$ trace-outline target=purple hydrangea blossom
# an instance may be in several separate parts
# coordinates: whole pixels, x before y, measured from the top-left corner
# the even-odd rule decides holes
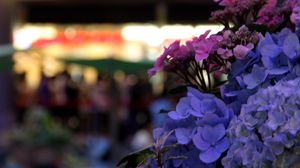
[[[255,94],[249,97],[247,103],[242,106],[240,115],[232,120],[228,129],[229,138],[231,138],[232,144],[226,156],[223,160],[224,167],[237,167],[241,166],[250,167],[256,167],[254,164],[264,165],[272,163],[272,164],[276,163],[279,156],[287,152],[287,149],[291,149],[295,143],[299,143],[297,138],[300,132],[300,117],[299,113],[300,107],[300,93],[299,89],[300,83],[300,78],[288,81],[279,81],[276,85],[261,89]]]
[[[220,158],[221,154],[227,150],[229,146],[230,145],[229,140],[225,135],[225,128],[223,124],[219,124],[214,126],[206,125],[203,127],[198,127],[197,133],[195,134],[193,138],[193,142],[197,148],[201,151],[199,155],[201,161],[205,163],[210,163],[214,162],[218,159]]]
[[[297,35],[290,30],[286,28],[279,32],[280,33],[272,34],[266,33],[265,37],[261,39],[256,48],[250,52],[245,60],[237,60],[232,64],[230,72],[228,76],[228,84],[224,85],[221,90],[223,99],[227,103],[234,109],[235,113],[239,113],[241,105],[247,102],[248,97],[255,93],[259,87],[266,87],[272,85],[272,81],[275,82],[279,81],[282,79],[293,79],[299,76],[300,74],[298,62],[300,58],[299,47],[300,43]]]
[[[247,74],[244,75],[243,80],[244,84],[246,84],[248,89],[252,89],[256,87],[265,81],[268,74],[265,70],[265,68],[264,67],[260,67],[255,64],[252,69],[251,73]],[[241,82],[240,85],[242,85]]]
[[[232,112],[221,100],[210,94],[204,94],[193,88],[188,88],[188,92],[186,97],[181,98],[174,111],[169,112],[169,117],[177,122],[186,122],[186,119],[195,124],[190,123],[190,125],[180,126],[175,128],[175,134],[178,143],[183,145],[187,145],[192,142],[199,151],[199,159],[203,162],[209,164],[214,162],[219,159],[222,153],[226,151],[229,147],[229,139],[225,136],[225,132],[228,125],[233,114]]]

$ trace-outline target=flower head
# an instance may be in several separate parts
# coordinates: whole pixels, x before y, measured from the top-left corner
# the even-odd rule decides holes
[[[205,163],[210,163],[214,162],[218,159],[220,158],[221,154],[229,148],[230,142],[229,144],[229,139],[225,136],[225,132],[226,130],[223,124],[219,124],[214,126],[206,125],[203,127],[198,127],[198,132],[194,135],[193,140],[193,142],[197,148],[201,151],[199,155],[200,160],[204,162]]]
[[[229,141],[225,134],[228,125],[233,115],[231,109],[227,108],[225,104],[214,96],[210,94],[204,94],[193,88],[189,88],[188,91],[187,97],[182,98],[179,102],[176,107],[176,111],[169,112],[168,114],[170,118],[177,122],[182,123],[189,121],[187,125],[182,125],[175,128],[175,133],[178,143],[186,145],[192,141],[195,146],[199,151],[199,158],[202,162],[207,163],[213,163],[220,157],[222,153],[228,149],[229,145]]]
[[[211,35],[210,37],[206,38],[209,35],[207,34],[211,31],[207,31],[204,35],[202,35],[198,38],[194,38],[192,43],[195,50],[195,58],[197,61],[201,61],[205,59],[207,59],[211,52],[213,48],[218,42],[222,40],[223,37],[218,35]]]
[[[249,97],[247,103],[242,106],[241,112],[238,118],[232,120],[228,130],[233,143],[229,150],[228,155],[223,159],[223,164],[227,165],[236,164],[240,166],[248,166],[253,167],[254,163],[266,164],[271,161],[276,164],[277,155],[278,156],[286,152],[286,149],[291,149],[294,144],[299,142],[297,138],[300,134],[300,115],[298,114],[300,102],[300,93],[298,88],[300,84],[300,78],[288,81],[280,81],[274,86],[270,86],[267,88],[261,89],[255,94]],[[234,153],[240,153],[240,156],[234,156]],[[250,152],[248,147],[252,148]],[[238,162],[237,160],[242,160],[242,162]],[[252,156],[252,152],[256,152]],[[265,155],[267,151],[269,154]]]
[[[185,69],[185,68],[190,65],[188,64],[189,60],[193,59],[194,54],[194,51],[186,45],[180,45],[180,41],[178,40],[176,40],[167,47],[165,48],[163,53],[156,61],[154,67],[149,70],[148,73],[151,76],[155,75],[158,72],[163,70],[168,71],[173,71],[176,69]]]

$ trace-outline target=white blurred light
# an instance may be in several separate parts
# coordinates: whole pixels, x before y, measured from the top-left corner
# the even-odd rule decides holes
[[[202,34],[203,34],[208,30],[210,30],[210,34],[215,34],[224,29],[224,26],[221,25],[211,24],[204,25],[206,24],[202,25],[197,25],[194,29],[194,36],[198,36],[197,37],[201,35]]]
[[[163,40],[160,35],[160,30],[157,26],[151,25],[130,25],[128,26],[124,26],[126,27],[122,28],[122,32],[121,32],[124,39],[130,41],[139,41],[144,42],[151,46],[156,46],[160,45],[163,41]]]
[[[162,34],[164,39],[190,39],[192,36],[193,38],[194,30],[193,26],[187,25],[188,26],[182,25],[170,25],[172,26],[166,25],[168,26],[163,26],[161,29],[161,34]]]
[[[125,40],[132,41],[136,41],[143,42],[153,47],[155,46],[159,46],[166,40],[173,40],[177,39],[186,40],[190,39],[193,37],[198,36],[204,33],[208,30],[211,30],[210,34],[213,34],[218,32],[222,30],[223,26],[222,25],[204,24],[202,25],[193,26],[191,25],[166,25],[159,28],[157,26],[151,25],[131,25],[125,26],[122,30],[122,35]]]
[[[13,44],[16,49],[29,49],[34,42],[39,39],[49,39],[54,38],[57,34],[57,30],[52,26],[40,26],[26,25],[22,27],[15,30],[13,34]]]

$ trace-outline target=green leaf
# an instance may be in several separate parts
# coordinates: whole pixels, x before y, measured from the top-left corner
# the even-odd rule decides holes
[[[156,154],[155,156],[154,150],[153,152],[150,148],[153,146],[151,146],[147,148],[128,155],[123,158],[117,165],[118,166],[125,164],[125,168],[134,168],[144,164],[146,164],[147,160],[153,158],[155,158]]]

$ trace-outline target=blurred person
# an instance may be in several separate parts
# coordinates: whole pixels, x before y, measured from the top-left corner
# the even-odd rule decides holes
[[[49,108],[51,104],[51,95],[52,97],[51,93],[49,85],[50,85],[50,81],[51,79],[47,77],[43,74],[42,73],[41,81],[38,88],[36,92],[36,99],[37,105],[47,108]]]
[[[121,124],[119,129],[120,135],[120,141],[127,141],[131,142],[131,140],[137,131],[141,130],[142,129],[146,129],[151,122],[151,118],[149,110],[149,107],[153,99],[152,97],[151,86],[147,79],[140,77],[137,83],[130,88],[130,94],[129,113],[127,119],[122,123]]]
[[[81,80],[79,83],[79,88],[78,86],[79,92],[78,107],[81,124],[80,125],[80,131],[84,132],[88,132],[89,130],[89,119],[90,111],[92,104],[91,98],[90,96],[90,92],[92,85],[87,84],[84,80]]]
[[[109,126],[110,116],[109,112],[110,112],[112,107],[112,103],[109,95],[110,89],[110,81],[109,77],[105,77],[103,78],[99,76],[98,79],[97,83],[93,86],[91,87],[90,94],[91,100],[90,119],[91,117],[90,124],[90,130],[92,133],[99,134],[97,133],[108,134],[110,131]]]
[[[25,114],[28,109],[32,104],[32,99],[33,95],[32,90],[31,90],[26,82],[25,77],[26,79],[26,74],[19,74],[21,75],[16,75],[15,85],[16,91],[15,101],[16,113],[16,119],[19,124],[23,122]]]
[[[67,75],[67,82],[65,88],[66,95],[67,99],[66,110],[65,108],[68,121],[68,126],[75,131],[77,131],[78,130],[80,125],[79,114],[79,87],[77,82],[72,79],[70,75]]]
[[[51,79],[50,82],[51,101],[51,114],[58,119],[64,119],[65,117],[65,107],[67,103],[67,96],[65,90],[67,82],[66,76],[62,74],[59,74]]]
[[[78,110],[78,102],[79,90],[77,84],[73,81],[71,77],[67,72],[63,72],[52,79],[50,83],[51,99],[51,112],[53,116],[65,123],[71,128],[74,130],[75,128],[76,130],[79,125]]]

